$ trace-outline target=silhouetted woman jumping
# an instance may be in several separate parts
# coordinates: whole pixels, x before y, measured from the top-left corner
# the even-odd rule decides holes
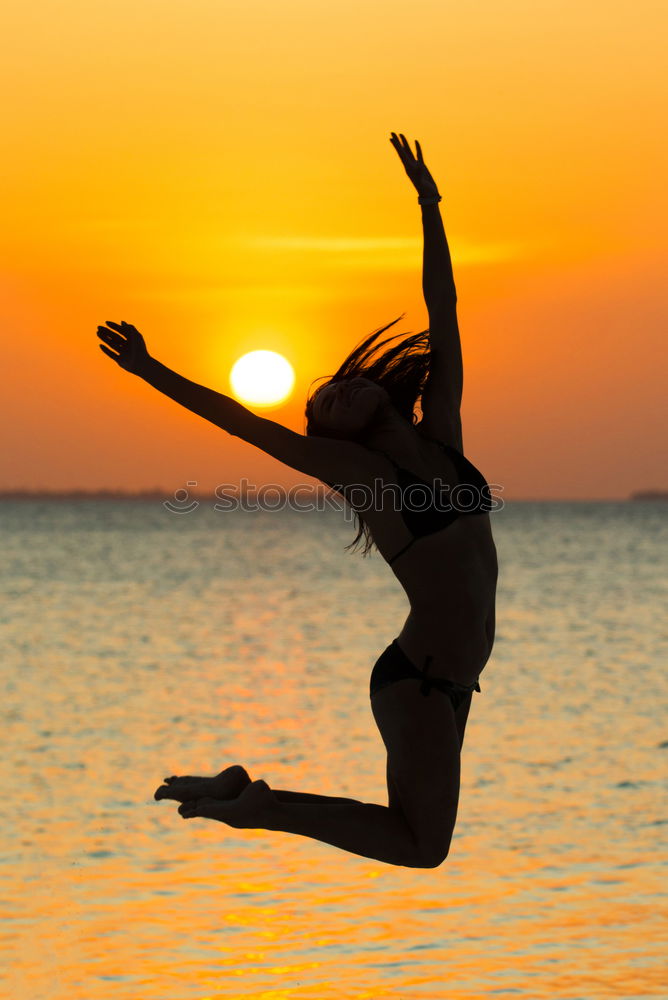
[[[464,456],[460,415],[463,373],[452,266],[438,203],[442,200],[416,140],[416,157],[403,134],[390,139],[419,195],[424,235],[423,288],[430,329],[398,341],[398,334],[379,342],[377,338],[393,323],[371,334],[307,399],[305,436],[257,415],[233,399],[189,381],[149,356],[142,335],[126,322],[97,327],[102,350],[115,361],[185,407],[295,469],[333,486],[354,509],[359,528],[353,547],[365,535],[364,555],[375,545],[404,588],[411,608],[402,630],[376,661],[370,677],[371,708],[387,751],[388,805],[370,804],[351,799],[271,789],[263,780],[252,781],[243,767],[235,765],[210,778],[172,776],[154,796],[179,801],[181,816],[211,818],[237,828],[283,831],[316,839],[357,855],[400,866],[427,868],[439,867],[448,854],[456,821],[460,784],[460,756],[471,699],[494,642],[497,562],[489,515],[495,505],[483,476]],[[414,409],[419,398],[422,417],[418,423]]]

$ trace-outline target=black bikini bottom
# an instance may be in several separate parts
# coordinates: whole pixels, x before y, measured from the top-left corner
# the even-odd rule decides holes
[[[428,678],[427,673],[431,656],[427,656],[424,671],[418,670],[403,652],[395,638],[381,655],[374,665],[370,679],[370,697],[383,688],[404,678],[414,678],[422,681],[420,692],[427,697],[433,687],[448,695],[455,711],[464,700],[474,691],[481,692],[478,681],[468,687],[444,678]]]

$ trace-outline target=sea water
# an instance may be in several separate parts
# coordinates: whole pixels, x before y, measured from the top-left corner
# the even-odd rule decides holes
[[[275,787],[386,803],[384,748],[370,712],[367,683],[374,660],[400,630],[407,609],[404,592],[381,557],[346,553],[354,527],[337,511],[216,511],[211,503],[177,516],[158,501],[48,501],[1,502],[0,623],[3,757],[0,834],[3,960],[6,994],[24,1000],[117,1000],[415,998],[525,997],[532,1000],[666,997],[666,780],[667,766],[666,506],[658,502],[509,502],[491,516],[500,562],[496,644],[473,700],[464,746],[458,822],[449,857],[439,869],[396,868],[286,833],[238,830],[205,820],[181,820],[174,802],[154,802],[153,791],[169,774],[211,774],[236,762]]]

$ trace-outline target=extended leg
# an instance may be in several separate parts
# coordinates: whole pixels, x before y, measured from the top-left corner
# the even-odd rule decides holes
[[[410,867],[432,867],[423,857],[409,824],[401,812],[385,806],[325,796],[311,796],[305,801],[300,798],[303,793],[283,793],[296,798],[280,800],[264,781],[256,781],[247,787],[237,799],[227,802],[207,798],[185,803],[178,810],[184,818],[204,817],[218,820],[234,827],[280,831],[312,838],[357,855],[396,865]]]
[[[434,690],[427,699],[421,696],[418,680],[405,679],[388,686],[375,694],[372,700],[372,710],[388,752],[388,772],[389,806],[384,806],[347,799],[286,791],[273,792],[264,781],[248,782],[236,797],[217,799],[206,788],[180,806],[179,811],[184,818],[204,817],[221,821],[233,827],[287,832],[315,839],[357,855],[400,866],[429,868],[438,867],[447,856],[456,820],[459,792],[460,766],[460,740],[463,736],[463,725],[458,726],[449,697]],[[168,797],[180,797],[172,792]]]

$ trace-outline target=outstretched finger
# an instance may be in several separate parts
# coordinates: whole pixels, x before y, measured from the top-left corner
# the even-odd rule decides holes
[[[101,344],[99,346],[102,351],[114,360],[118,362],[120,357],[118,354],[114,353],[108,348],[105,345]]]
[[[408,141],[405,136],[405,135],[400,133],[400,136],[403,141],[405,150],[410,154],[411,158],[413,158],[414,154],[413,154]]]
[[[126,328],[124,328],[123,324],[116,323],[112,321],[106,321],[106,325],[111,328],[117,333],[121,335],[126,337],[128,336],[128,332]]]
[[[415,141],[417,152],[418,161],[421,163],[424,163],[423,157],[419,141],[416,139]]]
[[[413,157],[411,151],[404,146],[393,132],[394,137],[391,141],[399,156],[405,168],[408,168],[413,161]]]

